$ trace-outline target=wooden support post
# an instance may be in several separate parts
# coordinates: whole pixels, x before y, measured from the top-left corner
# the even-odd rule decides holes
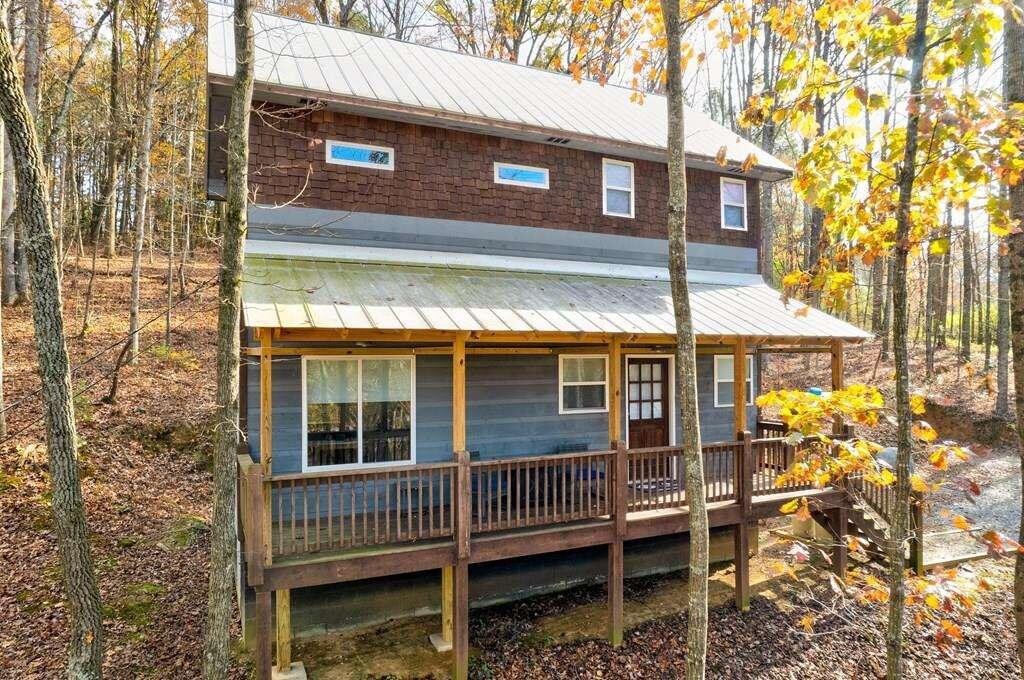
[[[747,391],[746,386],[747,374],[746,351],[746,340],[742,337],[738,337],[734,346],[734,431],[738,433],[747,430]]]
[[[738,433],[743,446],[741,454],[736,462],[738,484],[736,490],[736,500],[741,510],[741,521],[733,527],[734,541],[735,585],[735,599],[737,608],[741,611],[749,610],[750,592],[749,553],[749,533],[750,525],[747,519],[751,515],[753,490],[753,475],[756,469],[751,433],[745,430]]]
[[[627,452],[622,440],[612,442],[615,453],[612,477],[612,516],[615,526],[614,537],[608,548],[608,569],[607,580],[609,615],[608,638],[613,647],[622,645],[624,633],[623,615],[624,575],[624,542],[627,526],[628,497],[627,478]]]
[[[608,344],[608,380],[609,384],[608,409],[609,442],[611,447],[615,448],[615,443],[622,439],[621,433],[622,427],[622,340],[617,336]]]
[[[834,537],[836,542],[832,551],[832,565],[835,575],[845,582],[848,565],[848,546],[847,542],[848,510],[842,507],[832,509],[830,520],[833,530]]]
[[[924,531],[924,495],[920,492],[912,491],[910,501],[910,527],[911,531],[910,542],[910,567],[918,576],[923,576],[925,572],[924,547],[923,535]]]
[[[844,346],[841,340],[836,339],[831,341],[831,389],[835,391],[844,389]],[[834,433],[840,435],[844,433],[844,427],[843,420],[841,415],[836,415],[834,421]]]
[[[465,419],[466,404],[465,395],[466,373],[466,334],[460,332],[453,341],[452,352],[452,437],[456,460],[460,452],[466,449],[466,432]],[[442,570],[442,640],[450,645],[453,641],[454,597],[454,566],[444,566]]]
[[[469,455],[464,449],[455,452],[458,469],[456,512],[456,561],[453,567],[452,584],[453,616],[453,670],[452,677],[456,680],[468,680],[469,649],[469,579],[468,570],[470,554],[470,530],[472,499],[471,494],[471,475]]]
[[[749,610],[750,592],[749,555],[749,526],[745,520],[733,526],[734,542],[735,586],[735,601],[737,608],[741,611]]]
[[[273,453],[272,438],[273,434],[272,419],[272,333],[270,329],[259,329],[261,351],[260,362],[260,463],[264,483],[262,491],[263,499],[262,547],[264,564],[269,567],[272,563],[272,501],[269,480],[272,474],[272,459]]]
[[[271,650],[271,591],[262,590],[256,592],[255,668],[257,680],[270,680],[272,663]]]
[[[291,626],[290,603],[290,590],[275,590],[276,624],[276,665],[278,670],[284,672],[289,670],[291,666]]]

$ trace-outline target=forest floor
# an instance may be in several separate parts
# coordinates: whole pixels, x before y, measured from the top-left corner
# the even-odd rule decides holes
[[[74,372],[84,494],[105,614],[106,675],[112,678],[178,678],[198,674],[206,595],[216,294],[215,264],[202,259],[190,268],[186,297],[175,291],[170,350],[164,347],[165,265],[144,259],[139,362],[123,368],[116,403],[102,403],[127,330],[130,260],[99,260],[90,331],[80,338],[88,262],[68,263],[64,282],[65,315]],[[49,508],[47,465],[29,307],[3,308],[4,378],[9,437],[0,443],[0,663],[0,678],[51,678],[64,675],[67,618]],[[627,582],[627,620],[633,625],[622,648],[612,649],[598,639],[604,589],[591,587],[476,611],[472,617],[473,673],[478,678],[664,678],[680,676],[685,657],[685,579],[676,574]],[[882,665],[882,613],[878,609],[835,606],[822,575],[802,569],[798,579],[777,577],[771,565],[785,555],[769,547],[754,562],[762,575],[750,612],[739,615],[731,605],[731,569],[718,570],[711,618],[709,678],[871,678]],[[955,484],[944,487],[939,499],[980,524],[991,522],[1011,534],[1016,529],[1019,476],[1011,446],[988,416],[992,400],[979,366],[968,371],[947,352],[939,356],[945,370],[929,391],[936,414],[927,416],[943,435],[974,442],[980,455],[962,468],[996,501],[973,504]],[[1016,677],[1008,567],[1004,560],[974,562],[997,587],[980,602],[975,616],[964,625],[965,642],[945,652],[936,648],[922,631],[914,632],[908,649],[917,677]],[[297,659],[308,650],[313,677],[355,677],[341,645],[367,635],[367,643],[350,649],[378,649],[358,664],[360,675],[429,675],[430,669],[384,663],[391,641],[409,640],[407,626],[435,626],[413,620],[297,644]],[[827,383],[828,358],[789,357],[768,366],[769,381],[785,377],[790,387]],[[889,382],[891,366],[876,363],[878,344],[870,343],[847,352],[847,379]],[[818,615],[814,634],[807,634],[797,623],[808,610]],[[246,657],[240,653],[232,677],[247,676]]]

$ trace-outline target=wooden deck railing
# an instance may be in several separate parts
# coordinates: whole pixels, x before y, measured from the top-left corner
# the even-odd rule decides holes
[[[778,438],[785,437],[788,433],[788,429],[783,422],[776,420],[758,420],[756,424],[755,439]]]
[[[274,556],[353,548],[452,537],[454,528],[453,501],[456,493],[455,462],[358,470],[273,476],[269,482],[273,511],[272,547]]]
[[[548,456],[477,461],[470,464],[472,485],[471,531],[477,533],[562,523],[610,515],[612,466],[614,462],[615,451],[599,451]]]
[[[468,541],[469,535],[598,519],[617,521],[618,514],[686,507],[683,448],[669,447],[627,450],[621,445],[613,450],[473,461],[463,452],[447,463],[281,475],[264,478],[261,467],[244,455],[239,457],[239,508],[251,583],[275,558],[432,540]],[[748,508],[753,496],[811,488],[806,486],[775,486],[775,478],[793,462],[794,449],[779,438],[754,440],[745,432],[740,440],[704,445],[705,499],[712,503],[739,503]]]
[[[898,505],[896,484],[882,486],[865,480],[860,475],[847,479],[847,486],[853,490],[855,496],[868,505],[890,527],[893,522]],[[911,568],[919,573],[923,573],[924,567],[923,542],[924,522],[924,495],[920,492],[911,490],[909,501],[908,531],[910,536],[909,547],[909,559]]]

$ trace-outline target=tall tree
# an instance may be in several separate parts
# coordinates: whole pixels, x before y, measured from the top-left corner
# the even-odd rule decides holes
[[[226,127],[227,143],[226,205],[222,227],[223,242],[220,267],[217,348],[217,406],[214,461],[214,492],[208,608],[203,653],[203,678],[217,680],[225,676],[230,656],[228,629],[231,619],[235,545],[234,502],[236,470],[235,456],[238,438],[238,384],[240,281],[247,221],[248,177],[248,135],[253,82],[253,49],[252,6],[248,0],[235,0],[233,21],[235,46],[235,75]]]
[[[705,498],[703,459],[697,405],[696,346],[692,322],[687,274],[687,192],[685,162],[685,114],[682,70],[680,0],[660,0],[666,38],[666,71],[668,128],[667,149],[669,186],[668,211],[669,270],[676,329],[676,379],[678,385],[685,473],[685,483],[690,515],[689,575],[686,671],[688,680],[702,680],[705,676],[707,646],[709,535],[707,510]]]
[[[903,676],[903,638],[902,633],[905,599],[904,572],[904,552],[909,523],[909,505],[911,486],[912,424],[913,415],[910,407],[908,339],[909,325],[907,268],[911,242],[911,206],[917,175],[919,130],[925,58],[928,50],[926,31],[928,23],[929,0],[916,0],[914,31],[908,46],[911,63],[903,159],[899,169],[895,240],[891,282],[893,319],[893,350],[896,378],[895,408],[897,417],[896,504],[890,528],[891,533],[886,553],[889,563],[889,614],[885,637],[887,652],[887,675],[890,680],[896,680]]]
[[[1017,231],[1006,236],[1008,271],[1008,279],[1016,416],[1019,454],[1021,458],[1021,470],[1024,475],[1024,230],[1024,182],[1019,181],[1008,188],[1010,216],[1019,225]],[[1012,11],[1007,11],[1004,28],[1004,52],[1003,61],[1004,91],[1007,109],[1020,118],[1024,118],[1024,0],[1012,0]],[[1016,556],[1014,583],[1014,609],[1020,670],[1024,673],[1024,554],[1018,552]],[[1024,519],[1019,528],[1019,542],[1024,543]],[[1024,493],[1022,493],[1020,506],[1024,511]]]
[[[142,99],[141,112],[141,130],[137,139],[136,160],[134,183],[134,235],[129,323],[130,348],[127,363],[133,364],[137,361],[139,349],[139,316],[141,273],[141,256],[144,238],[149,186],[150,160],[154,122],[154,99],[159,82],[160,68],[159,58],[162,0],[155,0],[145,42],[148,70],[140,69],[140,73],[147,73]]]
[[[0,114],[6,127],[17,174],[19,218],[23,227],[30,269],[32,309],[52,490],[51,504],[71,626],[67,675],[74,680],[100,678],[102,673],[103,643],[101,603],[89,548],[87,523],[80,483],[76,451],[77,445],[69,358],[65,340],[56,251],[49,208],[50,204],[47,180],[34,120],[18,73],[7,15],[10,0],[0,0]]]

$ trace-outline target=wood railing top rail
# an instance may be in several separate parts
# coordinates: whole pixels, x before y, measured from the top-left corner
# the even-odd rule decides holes
[[[563,461],[575,459],[583,459],[614,455],[615,450],[598,450],[600,451],[570,452],[562,454],[552,454],[529,456],[487,459],[472,461],[470,467],[484,467],[496,465],[512,465],[532,463],[550,463],[556,461]]]
[[[436,463],[401,465],[386,465],[371,467],[348,468],[300,473],[273,474],[267,481],[274,482],[312,480],[319,478],[351,476],[368,476],[383,475],[387,473],[396,474],[411,472],[424,472],[434,470],[450,470],[459,466],[454,462],[442,462]]]

